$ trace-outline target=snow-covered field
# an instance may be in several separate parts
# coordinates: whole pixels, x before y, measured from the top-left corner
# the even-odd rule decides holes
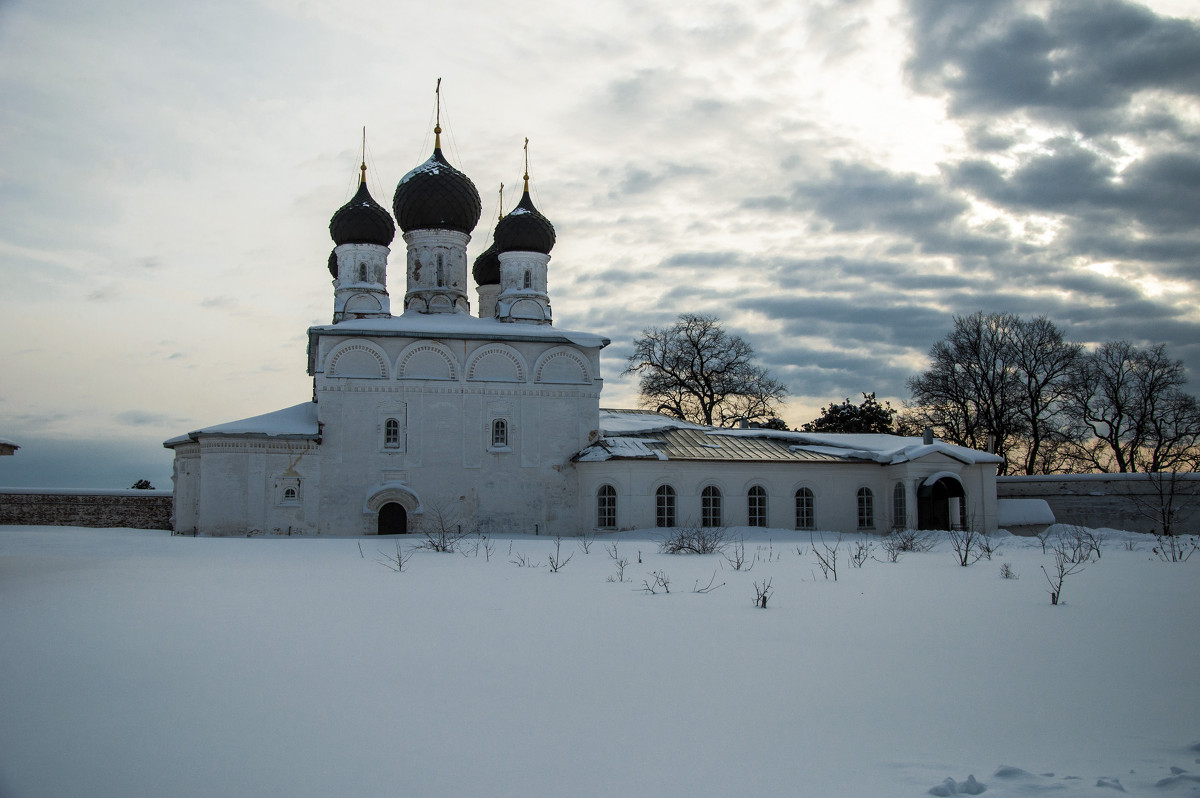
[[[837,582],[823,578],[805,533],[736,531],[759,560],[751,571],[734,571],[722,557],[659,555],[652,532],[623,533],[616,545],[631,561],[620,584],[602,538],[585,554],[574,540],[562,542],[572,559],[556,574],[545,565],[554,541],[521,536],[497,538],[492,556],[417,552],[399,574],[375,562],[397,542],[377,539],[194,539],[152,531],[0,526],[0,797],[173,796],[914,796],[951,793],[973,777],[989,796],[1200,795],[1200,554],[1185,564],[1162,564],[1142,538],[1130,552],[1125,533],[1109,532],[1100,560],[1066,581],[1062,606],[1051,606],[1040,565],[1051,562],[1036,540],[1002,536],[994,558],[961,568],[947,545],[854,569],[847,559],[853,539],[842,541]],[[754,607],[754,584],[768,578],[775,590],[766,610]],[[670,577],[670,593],[639,590],[653,570]],[[1019,579],[1001,579],[1001,563],[1009,563]]]

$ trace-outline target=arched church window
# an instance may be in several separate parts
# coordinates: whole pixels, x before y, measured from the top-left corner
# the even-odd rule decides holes
[[[445,282],[444,269],[444,256],[442,253],[438,253],[436,257],[436,279],[437,287],[444,287]]]
[[[398,420],[394,418],[389,418],[385,421],[384,432],[384,443],[386,448],[398,448],[400,441],[400,428]]]
[[[722,493],[716,486],[709,485],[704,488],[701,495],[701,522],[703,527],[719,527],[722,523]]]
[[[530,289],[532,281],[531,274],[529,270],[524,271],[523,289]]]
[[[873,495],[870,489],[863,487],[858,490],[857,495],[857,515],[858,521],[857,525],[859,529],[869,529],[874,527],[873,504]]]
[[[615,528],[617,524],[617,493],[613,486],[606,484],[600,487],[597,493],[597,520],[596,524],[598,528]]]
[[[491,442],[491,447],[508,447],[508,425],[506,419],[496,419],[492,421]]]
[[[815,527],[814,494],[810,488],[802,487],[795,492],[795,505],[796,529],[811,529]]]
[[[892,526],[897,529],[902,529],[907,528],[907,513],[906,490],[905,486],[903,482],[897,482],[893,491],[893,521]]]
[[[760,486],[754,486],[749,489],[747,496],[748,512],[748,525],[755,527],[767,527],[767,492]]]
[[[283,495],[284,501],[295,501],[297,498],[297,491],[293,488],[286,488]]]
[[[368,281],[367,274],[367,267],[365,263],[360,263],[359,268],[359,282],[364,282],[364,283]]]
[[[664,484],[656,490],[656,526],[661,528],[676,527],[676,493],[673,487]]]

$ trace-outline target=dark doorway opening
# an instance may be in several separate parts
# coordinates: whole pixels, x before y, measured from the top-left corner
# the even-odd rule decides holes
[[[407,513],[404,507],[397,503],[387,503],[379,510],[377,535],[386,535],[407,534]]]
[[[962,484],[958,480],[951,477],[942,477],[931,485],[923,484],[918,490],[918,528],[922,530],[946,530],[960,526],[961,520],[958,516],[962,510],[952,515],[951,508],[952,504],[958,509],[965,494]],[[950,499],[959,499],[952,503]]]

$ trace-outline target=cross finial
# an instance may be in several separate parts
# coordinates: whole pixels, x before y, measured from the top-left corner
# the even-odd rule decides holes
[[[499,212],[498,219],[503,219],[503,195],[504,185],[501,181],[499,189]]]
[[[524,156],[525,168],[523,177],[524,181],[524,191],[529,192],[529,177],[528,154],[528,147],[529,141],[528,137],[524,137]]]
[[[438,77],[435,89],[436,102],[435,137],[435,149],[441,149],[440,136],[441,132],[440,119],[440,86],[442,78]]]
[[[362,136],[362,162],[360,168],[361,169],[360,184],[365,184],[365,179],[367,168],[365,161],[365,127],[364,125]]]

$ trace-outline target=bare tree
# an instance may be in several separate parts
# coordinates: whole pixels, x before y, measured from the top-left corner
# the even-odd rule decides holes
[[[904,422],[931,426],[952,443],[978,449],[991,448],[1006,458],[1004,469],[1043,474],[1063,469],[1062,449],[1072,428],[1066,415],[1067,386],[1082,347],[1065,341],[1060,330],[1044,316],[1027,321],[1011,314],[978,314],[954,318],[954,330],[930,349],[930,369],[907,381],[913,397]]]
[[[1180,524],[1191,520],[1200,508],[1200,474],[1170,471],[1146,473],[1145,477],[1148,488],[1146,492],[1139,491],[1137,483],[1130,483],[1127,495],[1140,515],[1156,525],[1155,534],[1170,537],[1177,534]]]
[[[1066,577],[1081,572],[1090,560],[1091,549],[1078,543],[1083,537],[1068,530],[1067,534],[1058,536],[1051,548],[1054,561],[1050,572],[1043,564],[1041,568],[1050,586],[1051,605],[1057,605],[1061,602],[1062,588]]]
[[[1127,341],[1111,341],[1103,344],[1078,362],[1072,372],[1070,412],[1077,423],[1094,438],[1077,449],[1077,456],[1083,468],[1107,472],[1166,471],[1195,468],[1200,462],[1200,410],[1195,399],[1179,390],[1187,382],[1183,362],[1167,357],[1164,344],[1142,349]]]
[[[741,337],[727,333],[715,316],[700,314],[681,314],[671,327],[648,327],[634,342],[634,352],[628,358],[624,374],[638,374],[642,406],[685,420],[708,425],[724,425],[741,418],[766,421],[778,415],[778,405],[787,394],[787,387],[769,376],[766,369],[756,364],[752,347]]]
[[[1024,473],[1028,475],[1054,473],[1065,469],[1064,447],[1072,440],[1071,427],[1067,411],[1070,400],[1070,379],[1072,371],[1082,355],[1082,345],[1065,341],[1061,331],[1043,315],[1028,321],[1022,321],[1013,328],[1011,336],[1012,358],[1016,369],[1025,437],[1021,447]]]

